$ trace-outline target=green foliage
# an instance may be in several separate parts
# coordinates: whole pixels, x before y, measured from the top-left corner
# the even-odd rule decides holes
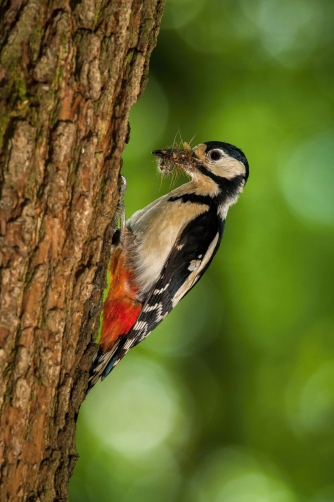
[[[80,457],[71,485],[71,502],[105,501],[140,502],[329,502],[334,500],[333,468],[334,462],[334,328],[333,259],[334,229],[333,2],[324,0],[169,0],[157,48],[153,53],[147,90],[131,112],[131,139],[124,156],[123,174],[127,177],[126,205],[128,216],[170,189],[170,180],[161,182],[149,151],[171,145],[178,130],[184,140],[194,144],[210,140],[227,141],[243,149],[250,162],[250,180],[237,205],[230,210],[221,249],[205,277],[150,337],[130,352],[110,376],[92,390],[82,408],[78,419],[78,448]]]

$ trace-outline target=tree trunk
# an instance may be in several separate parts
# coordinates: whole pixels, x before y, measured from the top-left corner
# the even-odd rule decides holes
[[[130,108],[144,88],[150,54],[156,42],[164,0],[54,0],[0,0],[0,160],[1,164],[0,251],[1,318],[0,323],[0,417],[1,501],[66,501],[68,481],[77,457],[75,445],[75,419],[85,394],[88,371],[95,348],[92,343],[97,331],[113,224],[118,198],[121,155],[128,137],[128,116]]]

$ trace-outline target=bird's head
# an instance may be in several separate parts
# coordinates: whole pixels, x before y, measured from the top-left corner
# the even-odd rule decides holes
[[[243,152],[238,148],[228,143],[216,141],[209,141],[198,145],[192,148],[186,143],[183,144],[184,149],[168,149],[156,150],[152,152],[158,159],[158,166],[160,171],[165,175],[169,174],[174,168],[179,168],[186,172],[193,180],[199,179],[203,176],[211,178],[218,184],[232,182],[240,182],[241,186],[245,184],[249,175],[249,167],[247,159]]]

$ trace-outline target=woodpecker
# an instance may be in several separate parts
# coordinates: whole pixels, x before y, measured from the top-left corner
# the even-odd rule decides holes
[[[110,286],[103,308],[103,318],[99,347],[90,371],[89,390],[99,378],[104,379],[131,348],[138,344],[152,332],[199,280],[210,264],[220,245],[224,230],[227,213],[231,205],[235,204],[249,176],[249,165],[243,152],[232,144],[216,141],[209,141],[192,148],[185,142],[182,149],[166,149],[152,151],[158,161],[158,167],[163,174],[167,174],[175,168],[181,169],[190,177],[190,181],[154,201],[143,209],[138,211],[125,223],[125,218],[115,237],[109,266]]]

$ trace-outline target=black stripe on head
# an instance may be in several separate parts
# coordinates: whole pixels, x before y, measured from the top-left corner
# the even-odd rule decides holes
[[[206,153],[214,149],[222,149],[226,154],[240,162],[244,164],[246,171],[245,181],[247,181],[249,174],[249,165],[246,157],[244,153],[238,148],[228,143],[216,141],[211,141],[203,143],[207,146]]]

